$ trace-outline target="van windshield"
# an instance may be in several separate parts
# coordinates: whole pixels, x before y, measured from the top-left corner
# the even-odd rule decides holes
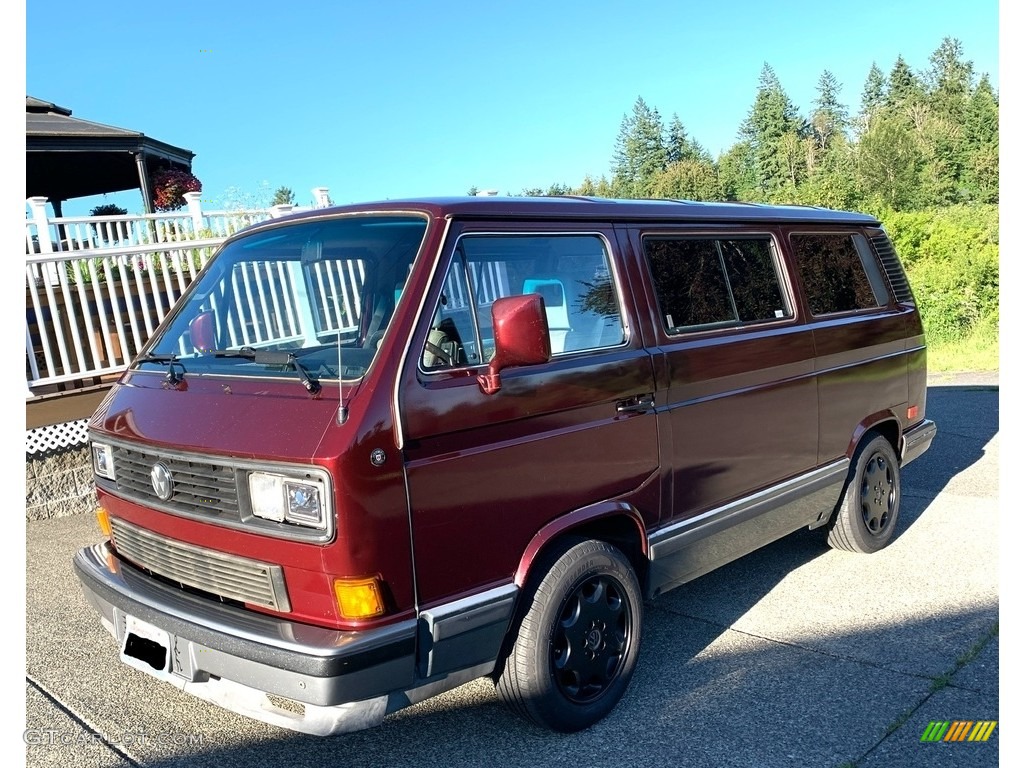
[[[172,369],[178,374],[291,377],[300,380],[360,379],[370,366],[391,319],[426,230],[427,220],[421,216],[362,215],[300,222],[255,232],[228,243],[214,258],[191,291],[176,305],[169,323],[136,365],[143,370]]]

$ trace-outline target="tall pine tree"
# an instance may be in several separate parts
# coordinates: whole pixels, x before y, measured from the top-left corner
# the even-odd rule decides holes
[[[841,87],[835,76],[826,69],[820,77],[817,86],[817,92],[810,120],[810,126],[817,150],[824,153],[839,139],[844,138],[849,121],[849,114],[846,106],[838,101]]]
[[[689,137],[678,115],[674,113],[668,127],[666,139],[667,161],[669,165],[673,163],[688,160],[711,161],[710,154],[697,142]]]
[[[959,123],[963,118],[973,85],[973,64],[964,60],[961,42],[957,39],[946,37],[930,58],[930,68],[927,73],[926,84],[929,101],[936,113]]]
[[[921,102],[924,97],[924,89],[920,80],[903,58],[899,55],[889,76],[889,87],[885,102],[887,107],[894,110],[905,112],[912,106]]]
[[[753,105],[740,130],[740,138],[750,147],[757,186],[766,199],[776,199],[779,194],[792,185],[794,179],[799,182],[798,174],[794,174],[793,157],[793,136],[801,139],[802,125],[796,108],[783,89],[773,68],[765,62],[760,76],[758,92]]]
[[[964,183],[972,198],[980,202],[999,203],[999,104],[986,73],[982,76],[968,103],[964,123],[964,133],[968,149],[968,157],[964,171]]]
[[[623,117],[616,143],[612,169],[613,175],[612,184],[617,194],[623,197],[636,198],[647,196],[651,182],[657,174],[664,170],[668,161],[668,152],[665,145],[663,123],[657,109],[650,109],[642,97],[638,97],[631,116]]]
[[[861,118],[869,118],[885,105],[887,94],[887,84],[883,71],[873,62],[864,85],[861,98]]]

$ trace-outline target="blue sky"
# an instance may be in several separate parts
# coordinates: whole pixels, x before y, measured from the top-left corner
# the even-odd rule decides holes
[[[842,97],[855,113],[872,61],[888,73],[899,54],[919,72],[946,35],[961,40],[966,57],[998,87],[998,3],[955,0],[865,0],[856,4],[786,0],[775,2],[540,2],[529,0],[505,4],[454,1],[295,4],[182,0],[173,4],[112,0],[103,4],[35,0],[26,6],[26,93],[71,108],[77,117],[132,129],[195,152],[194,170],[204,184],[203,198],[222,204],[232,197],[258,199],[281,184],[293,188],[300,204],[309,204],[314,186],[328,186],[336,203],[433,194],[463,194],[472,186],[509,192],[608,175],[619,123],[640,95],[667,119],[677,112],[690,134],[716,155],[730,146],[754,99],[762,64],[769,63],[801,112],[809,111],[821,71],[831,70],[843,85]],[[108,199],[136,212],[142,204],[138,192]],[[86,213],[99,199],[66,202],[64,214]]]

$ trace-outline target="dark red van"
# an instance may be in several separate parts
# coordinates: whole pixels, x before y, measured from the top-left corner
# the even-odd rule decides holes
[[[879,221],[866,215],[800,207],[572,198],[458,198],[383,202],[315,211],[250,227],[226,242],[96,412],[90,426],[104,543],[80,551],[74,562],[86,595],[118,642],[122,661],[218,705],[288,728],[322,735],[374,725],[390,712],[481,676],[490,676],[515,711],[560,732],[586,728],[611,711],[629,683],[639,654],[644,601],[802,527],[823,528],[833,547],[868,553],[887,545],[897,525],[902,467],[928,449],[937,428],[925,418],[926,352],[921,320],[903,270]]]

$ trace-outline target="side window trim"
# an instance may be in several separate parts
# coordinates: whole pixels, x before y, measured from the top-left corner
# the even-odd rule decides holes
[[[443,272],[442,288],[437,301],[439,305],[445,295],[444,287],[457,264],[466,283],[466,289],[470,302],[472,320],[477,348],[482,350],[482,333],[469,259],[463,247],[463,241],[472,238],[494,237],[498,238],[541,237],[563,238],[574,237],[591,237],[600,241],[604,260],[604,267],[608,270],[610,286],[613,291],[621,330],[621,341],[612,345],[602,345],[561,351],[552,354],[552,360],[569,356],[620,349],[628,346],[632,340],[631,324],[624,294],[624,281],[609,234],[600,230],[512,230],[489,229],[476,231],[464,231],[459,233],[449,261]],[[475,362],[448,366],[424,367],[424,350],[419,350],[418,355],[417,369],[421,375],[431,376],[441,374],[464,373],[486,367],[489,362],[485,359]],[[430,322],[436,317],[439,307],[435,305]],[[518,295],[510,284],[509,295]]]
[[[860,256],[877,302],[880,307],[888,306],[891,301],[888,288],[888,282],[882,272],[882,268],[865,236],[858,232],[853,235],[854,244]]]
[[[725,257],[722,251],[721,243],[721,239],[716,238],[714,242],[720,268],[725,280],[725,285],[732,313],[737,323],[742,324],[739,309],[736,302],[735,295],[731,280],[729,278],[729,271],[726,264]]]
[[[800,281],[801,291],[806,302],[811,318],[818,319],[875,313],[886,310],[890,302],[889,292],[879,264],[869,244],[860,230],[828,228],[830,229],[793,229],[788,232],[788,238],[791,250],[796,278]],[[801,237],[825,237],[829,236],[845,238],[851,242],[866,280],[876,304],[872,306],[857,306],[850,309],[837,309],[821,312],[814,311],[808,283],[801,265],[795,239]]]
[[[783,256],[778,233],[773,230],[762,230],[724,231],[716,229],[684,230],[666,230],[655,229],[638,231],[642,259],[653,294],[658,321],[655,327],[669,340],[697,334],[771,326],[795,321],[797,315],[795,294]],[[677,240],[709,240],[714,242],[719,264],[725,283],[728,298],[735,319],[680,326],[670,326],[659,294],[653,266],[645,245],[648,239]],[[743,321],[740,317],[733,284],[722,249],[722,241],[759,240],[767,241],[774,281],[782,307],[783,316]]]
[[[459,260],[461,273],[466,282],[466,288],[468,304],[471,309],[477,307],[476,286],[477,280],[473,279],[465,252],[461,245],[461,236],[454,251],[453,264],[455,259]],[[483,350],[483,339],[477,312],[471,310],[470,315],[476,349]]]

